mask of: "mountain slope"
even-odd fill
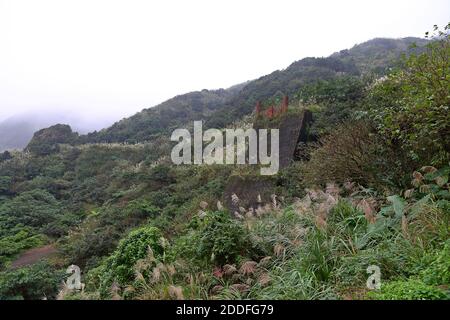
[[[421,50],[428,41],[424,39],[411,37],[399,39],[380,38],[376,38],[366,42],[356,45],[349,50],[345,50],[335,53],[331,56],[339,59],[343,61],[352,61],[356,65],[358,69],[364,72],[369,72],[386,73],[387,69],[393,66],[395,61],[399,58],[400,54],[408,52]],[[409,47],[414,43],[418,46],[414,49]]]
[[[150,140],[153,135],[170,132],[174,128],[185,125],[194,120],[205,119],[207,127],[224,127],[245,115],[251,113],[257,100],[276,100],[281,98],[283,94],[291,95],[296,94],[302,85],[319,80],[325,80],[344,75],[358,76],[371,72],[382,75],[392,66],[402,53],[407,52],[411,44],[415,43],[420,47],[426,44],[427,40],[409,37],[401,39],[391,39],[377,38],[336,53],[326,58],[305,58],[295,62],[283,70],[279,70],[255,80],[231,88],[212,91],[204,90],[175,97],[153,108],[146,109],[132,117],[119,121],[112,126],[101,131],[92,133],[82,139],[86,142],[137,142]]]
[[[174,128],[181,125],[186,122],[203,118],[207,116],[224,105],[228,98],[234,94],[239,89],[234,87],[228,90],[204,90],[177,96],[153,108],[144,110],[129,118],[124,119],[116,123],[109,128],[89,134],[84,139],[88,142],[137,142],[149,140],[155,134],[165,132],[169,132]]]
[[[381,299],[447,299],[448,276],[443,270],[449,270],[448,221],[449,202],[448,153],[441,163],[430,161],[429,155],[441,154],[449,131],[446,125],[449,97],[439,89],[447,88],[449,80],[435,70],[449,70],[450,44],[429,51],[419,59],[413,57],[397,71],[390,71],[385,81],[360,76],[373,70],[380,74],[391,64],[389,56],[399,54],[387,43],[377,44],[378,40],[358,46],[356,53],[341,52],[329,58],[303,59],[285,69],[228,90],[204,91],[179,96],[154,109],[148,109],[105,130],[80,138],[86,140],[95,138],[134,142],[149,139],[147,143],[126,144],[118,143],[83,144],[68,126],[57,125],[36,133],[26,152],[0,153],[0,249],[0,288],[0,299],[27,299],[56,298],[66,266],[74,264],[81,268],[86,290],[80,293],[60,291],[57,298],[76,299],[325,299],[378,298],[368,293],[366,266],[382,258],[383,289],[374,293]],[[312,112],[313,125],[306,127],[301,151],[309,151],[270,177],[260,177],[258,167],[221,165],[175,165],[169,160],[170,148],[162,149],[172,127],[189,125],[197,117],[224,123],[239,119],[239,124],[266,127],[284,127],[287,136],[279,138],[293,143],[299,136],[282,119],[292,119],[299,112]],[[252,111],[254,99],[263,99],[266,105],[285,93],[291,94],[288,112],[269,120],[265,117],[240,116]],[[57,257],[18,269],[12,269],[35,251],[46,251],[55,245]],[[318,121],[330,130],[318,135],[319,143],[310,144],[309,136]],[[235,211],[227,209],[229,200],[240,206]],[[431,83],[423,75],[423,68],[433,75]],[[411,129],[421,132],[420,136],[405,134]],[[428,149],[428,140],[441,143]],[[394,118],[388,109],[396,109]],[[412,152],[419,157],[411,159]]]
[[[420,48],[428,41],[423,39],[410,37],[401,39],[394,39],[378,38],[356,45],[352,48],[337,52],[326,58],[306,58],[295,62],[283,70],[279,70],[255,80],[234,86],[225,90],[204,90],[180,95],[166,101],[157,106],[142,111],[131,117],[122,120],[105,129],[81,137],[80,142],[128,142],[133,143],[151,140],[154,135],[166,134],[177,127],[184,126],[194,120],[205,119],[207,127],[223,127],[251,112],[257,100],[279,99],[283,94],[295,95],[302,85],[320,79],[324,80],[343,75],[357,76],[371,72],[382,75],[392,66],[402,53],[407,52],[412,43],[416,43]],[[87,132],[99,126],[95,123],[83,124],[80,119],[68,118],[64,115],[35,115],[29,114],[13,117],[0,123],[0,151],[11,149],[21,149],[29,142],[35,131],[59,123],[68,123],[77,131],[81,133]]]

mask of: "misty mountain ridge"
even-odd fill
[[[247,114],[251,113],[257,100],[275,99],[282,94],[294,95],[304,85],[319,80],[325,80],[344,75],[357,76],[368,73],[373,73],[380,76],[385,74],[395,63],[402,54],[414,49],[409,49],[414,42],[420,48],[426,44],[427,40],[419,38],[408,37],[399,39],[377,38],[356,45],[350,49],[342,50],[324,58],[316,58],[308,57],[294,62],[285,69],[278,70],[254,80],[233,86],[227,89],[209,90],[205,89],[176,96],[156,106],[141,111],[132,116],[114,123],[105,119],[99,120],[95,117],[83,118],[79,115],[72,114],[35,112],[14,116],[0,123],[0,150],[24,148],[30,140],[36,131],[59,123],[69,124],[74,131],[85,135],[80,137],[80,143],[107,142],[123,142],[132,143],[146,141],[157,135],[169,132],[178,127],[183,126],[194,120],[204,119],[207,127],[223,127]]]
[[[343,76],[360,76],[371,72],[377,76],[383,76],[395,65],[403,53],[420,50],[429,41],[421,38],[408,37],[399,39],[378,38],[356,45],[352,48],[337,52],[328,57],[320,58],[307,57],[294,62],[285,69],[275,71],[269,74],[225,90],[204,90],[177,96],[152,108],[146,109],[129,118],[120,121],[108,128],[87,135],[82,142],[126,142],[130,143],[147,141],[156,135],[165,134],[178,127],[186,126],[190,121],[204,119],[207,128],[222,128],[230,124],[253,111],[256,102],[279,98],[283,95],[295,95],[302,86],[320,80],[328,80]],[[417,48],[411,48],[412,44],[417,44]]]
[[[67,112],[48,110],[46,111],[30,111],[12,116],[0,121],[0,152],[7,150],[23,149],[33,137],[33,134],[39,130],[50,127],[56,124],[68,124],[76,132],[80,134],[86,134],[93,131],[98,130],[111,125],[117,120],[110,117],[97,117],[87,116],[74,112]]]

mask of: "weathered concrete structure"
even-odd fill
[[[280,117],[279,121],[274,121],[273,123],[269,123],[262,121],[256,121],[254,124],[254,128],[258,131],[260,129],[279,129],[280,138],[279,142],[280,150],[279,148],[280,158],[280,168],[283,168],[289,165],[294,159],[297,149],[297,147],[301,142],[306,143],[308,142],[308,133],[309,127],[312,121],[312,113],[307,110],[301,111],[303,112],[288,114],[283,114],[278,117]]]
[[[267,111],[263,112],[259,101],[256,106],[256,118],[253,126],[258,133],[260,129],[279,129],[279,157],[280,169],[287,167],[298,157],[298,153],[303,151],[298,146],[308,142],[309,138],[308,134],[310,126],[312,122],[312,113],[308,110],[288,113],[288,97],[284,97],[278,115],[271,105]],[[274,192],[276,184],[276,178],[273,176],[262,176],[256,175],[238,176],[231,176],[227,184],[223,197],[223,202],[228,209],[232,212],[239,211],[239,207],[252,208],[256,209],[259,205],[263,205],[271,201],[270,195]],[[240,200],[238,205],[234,204],[231,198],[234,192]],[[261,203],[258,203],[258,194],[261,198]]]
[[[239,207],[242,207],[246,209],[252,208],[257,209],[260,204],[262,206],[271,201],[271,195],[275,186],[275,182],[273,178],[269,176],[240,176],[236,175],[230,177],[224,192],[223,198],[223,202],[226,208],[232,213],[239,212]],[[233,193],[237,195],[239,199],[239,203],[233,203],[232,198]],[[258,202],[258,195],[260,198],[261,202]]]

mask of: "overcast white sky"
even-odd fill
[[[302,1],[190,0],[158,0],[154,1],[122,0],[0,0],[0,119],[28,110],[50,110],[75,111],[92,118],[120,118],[163,101],[175,95],[195,90],[227,87],[286,67],[294,61],[307,56],[325,56],[375,37],[392,37],[421,36],[435,24],[444,25],[450,20],[450,0],[378,0],[374,1],[354,0],[327,1],[319,0]]]

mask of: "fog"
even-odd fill
[[[449,0],[351,1],[239,1],[235,0],[219,1],[191,1],[81,0],[73,1],[51,0],[0,0],[0,121],[23,113],[32,118],[37,114],[45,119],[71,121],[83,131],[102,128],[119,119],[161,102],[175,95],[195,90],[227,87],[286,67],[294,61],[307,56],[325,56],[375,37],[388,37],[421,36],[435,24],[446,25],[450,9]]]

